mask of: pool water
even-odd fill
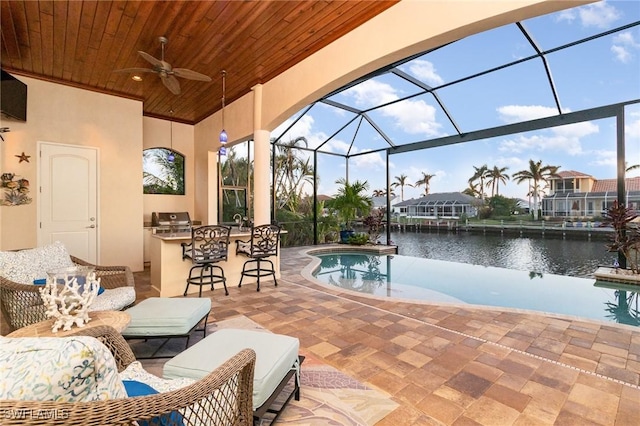
[[[640,309],[638,296],[633,287],[620,284],[613,288],[605,287],[603,283],[591,279],[476,265],[397,255],[385,255],[354,253],[331,253],[315,255],[322,261],[312,275],[319,281],[345,289],[378,296],[438,302],[462,303],[540,311],[640,326]]]

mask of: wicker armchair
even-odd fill
[[[154,419],[165,414],[178,411],[181,415],[179,424],[186,426],[204,425],[209,426],[247,426],[253,423],[252,401],[253,395],[253,377],[255,365],[255,351],[245,348],[202,379],[186,387],[170,392],[130,398],[75,403],[13,400],[0,400],[0,414],[2,414],[2,425],[131,425],[134,421]],[[136,359],[128,344],[116,330],[107,326],[101,326],[85,329],[79,329],[75,335],[83,335],[95,337],[105,344],[114,356],[119,371],[123,370]]]
[[[40,287],[27,284],[16,283],[0,275],[0,309],[5,325],[1,332],[6,333],[47,319],[45,315],[45,308],[39,292]],[[95,268],[96,277],[100,278],[101,286],[107,289],[113,289],[118,287],[129,286],[134,287],[134,278],[129,266],[100,266],[89,263],[73,256],[70,256],[74,264],[81,266],[90,266]]]

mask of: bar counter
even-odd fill
[[[166,297],[183,296],[186,286],[186,282],[190,269],[193,265],[190,259],[182,260],[182,243],[191,243],[191,233],[184,232],[182,233],[167,233],[151,235],[150,248],[150,275],[152,287],[159,292],[160,297]],[[233,229],[230,235],[228,261],[216,263],[224,270],[227,286],[231,294],[238,285],[243,265],[248,257],[241,255],[236,256],[236,240],[250,241],[251,231],[241,231]],[[267,258],[274,263],[277,278],[280,277],[280,261],[279,256]],[[222,283],[214,284],[214,294],[224,298],[224,289]],[[255,277],[245,277],[242,284],[255,289]],[[189,285],[188,294],[199,292],[199,286]],[[209,291],[211,286],[204,286],[202,291]],[[272,278],[268,277],[264,281],[269,282]]]

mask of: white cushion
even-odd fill
[[[167,298],[154,297],[146,299],[125,311],[131,316],[130,324],[122,333],[126,337],[140,336],[144,337],[159,336],[173,336],[186,335],[211,311],[211,298]]]
[[[89,401],[123,398],[127,396],[124,386],[119,378],[116,363],[109,349],[96,338],[85,336],[74,337],[14,338],[0,337],[0,399],[70,402]]]
[[[89,311],[121,310],[134,303],[136,298],[135,288],[130,286],[124,286],[111,289],[105,289],[103,293],[97,296],[89,307]]]
[[[47,272],[57,269],[75,266],[62,242],[57,241],[48,245],[31,249],[16,251],[0,251],[0,274],[4,277],[15,282],[25,284],[33,284],[34,280],[47,278]]]
[[[273,393],[279,384],[298,360],[299,340],[294,337],[251,330],[233,329],[223,329],[213,333],[165,363],[163,370],[163,377],[168,378],[186,377],[196,379],[204,377],[238,352],[246,348],[252,348],[256,353],[256,360],[254,376],[253,403],[254,410],[261,406]]]
[[[148,385],[160,393],[173,391],[187,386],[193,384],[196,380],[189,378],[166,379],[158,377],[146,371],[139,361],[134,361],[124,370],[118,375],[121,381],[128,380],[141,382]]]

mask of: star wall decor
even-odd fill
[[[19,158],[19,163],[21,163],[24,161],[28,163],[29,163],[29,160],[30,156],[26,155],[23,151],[22,154],[18,155],[14,155]]]

